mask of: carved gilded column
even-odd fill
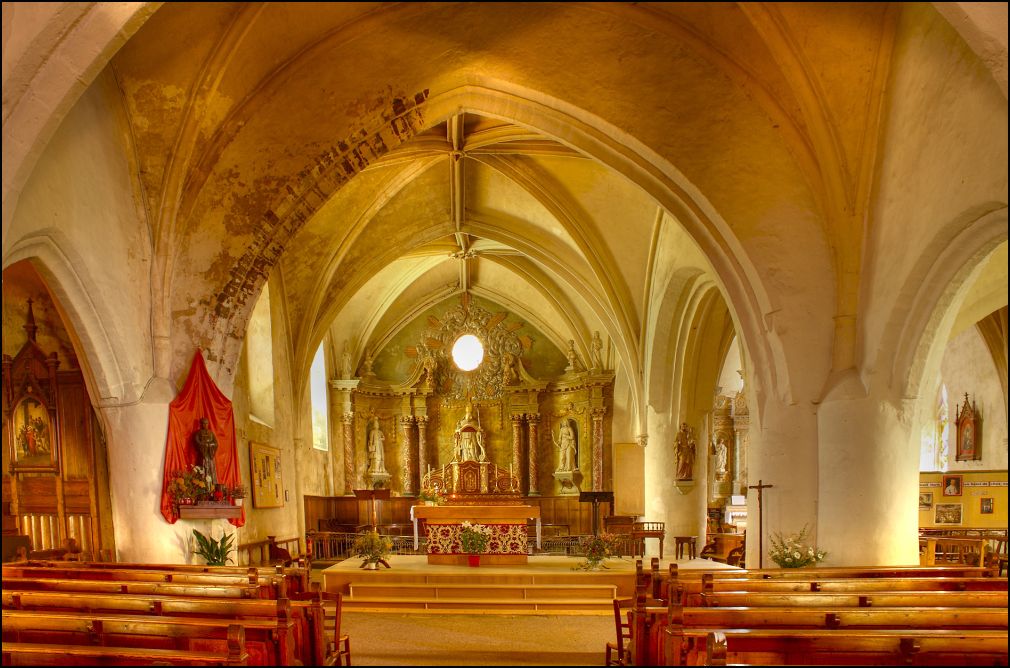
[[[523,414],[514,414],[511,416],[512,422],[512,470],[520,482],[520,489],[522,486],[521,464],[522,430]]]
[[[526,415],[528,430],[528,452],[529,474],[529,496],[540,496],[538,484],[538,467],[537,458],[539,438],[538,429],[540,415],[536,413],[530,413]]]
[[[417,468],[418,472],[418,487],[420,491],[421,482],[426,471],[427,456],[427,435],[426,430],[429,419],[427,415],[421,415],[416,417],[417,424],[418,444],[417,450],[418,456]]]
[[[354,412],[350,412],[342,414],[342,421],[343,425],[342,430],[344,454],[344,495],[352,495],[355,481],[355,454],[354,431]]]
[[[411,496],[415,495],[413,480],[414,461],[414,456],[415,450],[412,437],[414,417],[409,415],[405,415],[400,417],[400,423],[402,431],[402,445],[401,452],[402,456],[401,469],[402,494],[405,496]]]
[[[595,408],[591,410],[592,424],[592,491],[603,491],[604,486],[603,475],[604,451],[604,429],[603,420],[606,410],[605,408]]]

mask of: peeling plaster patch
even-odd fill
[[[284,185],[281,198],[271,206],[251,210],[268,209],[252,232],[253,239],[242,256],[229,269],[230,278],[221,291],[209,300],[205,299],[200,302],[205,309],[206,335],[192,338],[202,344],[223,336],[241,341],[247,314],[245,307],[283,253],[286,244],[323,204],[333,194],[358,173],[418,132],[424,121],[422,107],[430,92],[426,89],[411,97],[405,96],[395,97],[381,113],[381,127],[376,131],[362,128],[318,154],[312,166],[296,175],[295,182]],[[240,346],[222,340],[221,346],[236,353],[224,352],[227,370],[231,371]],[[253,201],[243,202],[246,207],[256,206]],[[209,354],[210,346],[201,345]]]

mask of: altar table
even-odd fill
[[[411,518],[414,524],[414,546],[416,550],[419,543],[419,520],[425,520],[428,564],[465,564],[467,555],[460,550],[459,535],[463,521],[490,526],[492,533],[487,552],[481,555],[481,562],[489,564],[526,564],[528,555],[527,520],[531,518],[536,520],[537,547],[540,547],[540,507],[524,505],[454,505],[432,506],[414,505],[411,509]]]

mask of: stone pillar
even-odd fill
[[[749,440],[750,419],[745,394],[741,391],[734,400],[733,411],[733,426],[735,434],[732,458],[732,486],[733,494],[746,494],[748,480],[746,464],[747,458],[747,447]]]
[[[603,491],[604,435],[604,430],[603,421],[606,410],[605,408],[595,408],[591,410],[592,424],[592,460],[591,464],[592,478],[592,491]]]
[[[858,375],[852,372],[838,382],[828,393],[817,412],[818,452],[817,547],[829,551],[824,565],[836,566],[877,565],[918,565],[918,505],[919,465],[918,438],[912,438],[907,418],[903,420],[901,408],[885,398],[868,396]]]
[[[523,415],[519,413],[511,415],[512,425],[512,454],[511,458],[512,466],[515,476],[520,480],[520,492],[522,487],[522,429]]]
[[[166,435],[168,422],[168,406],[173,388],[166,390],[163,397],[153,400],[148,399],[150,388],[141,402],[131,405],[103,408],[106,417],[111,515],[115,527],[116,555],[119,561],[184,564],[190,556],[186,547],[191,544],[193,523],[183,519],[173,524],[166,522],[160,511]],[[159,448],[151,446],[160,442]]]
[[[416,417],[418,440],[417,446],[418,460],[417,464],[418,476],[418,487],[420,490],[420,485],[427,468],[427,435],[426,430],[429,419],[427,415],[420,415]]]
[[[353,495],[353,491],[355,482],[355,461],[354,416],[353,412],[343,413],[342,420],[342,428],[344,460],[344,495]]]
[[[538,432],[538,428],[540,417],[539,413],[526,413],[528,432],[528,454],[529,476],[529,496],[540,496],[538,484],[538,461],[537,463],[539,437]]]
[[[816,407],[808,402],[785,404],[779,401],[768,401],[762,408],[759,421],[750,432],[750,447],[747,453],[748,483],[753,486],[760,480],[774,486],[763,491],[764,521],[760,527],[757,490],[747,489],[747,515],[746,568],[759,568],[759,543],[763,546],[765,556],[763,562],[765,568],[777,567],[767,555],[771,545],[770,536],[777,531],[787,535],[798,531],[807,525],[813,541],[816,535],[818,486],[818,437]],[[830,501],[833,505],[844,506],[849,498],[848,494]],[[829,557],[828,565],[833,566],[837,563]],[[865,559],[862,563],[876,563]]]
[[[413,429],[414,417],[409,415],[405,415],[400,417],[400,424],[402,431],[402,449],[401,473],[402,493],[405,496],[414,496],[415,494],[413,481],[414,459],[415,450],[412,437]]]

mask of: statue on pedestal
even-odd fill
[[[200,465],[204,472],[208,490],[213,491],[216,487],[218,482],[216,468],[216,452],[218,448],[218,442],[214,433],[209,427],[209,418],[203,417],[199,420],[200,428],[193,434],[194,441],[201,458]]]
[[[483,443],[484,433],[479,421],[479,412],[475,420],[473,416],[475,411],[471,403],[467,403],[465,417],[457,422],[453,438],[454,446],[454,461],[476,461],[480,462],[487,461],[486,454]]]
[[[571,419],[565,417],[560,423],[558,436],[556,439],[552,433],[552,439],[555,445],[559,450],[559,461],[557,471],[570,472],[578,469],[578,446],[577,437]]]
[[[676,438],[675,452],[677,464],[677,480],[683,481],[688,480],[693,480],[693,468],[696,452],[696,443],[690,427],[687,423],[682,423]]]
[[[378,416],[373,416],[370,422],[370,428],[367,436],[366,447],[368,458],[366,472],[371,473],[387,473],[384,464],[384,444],[385,436],[381,429]]]

